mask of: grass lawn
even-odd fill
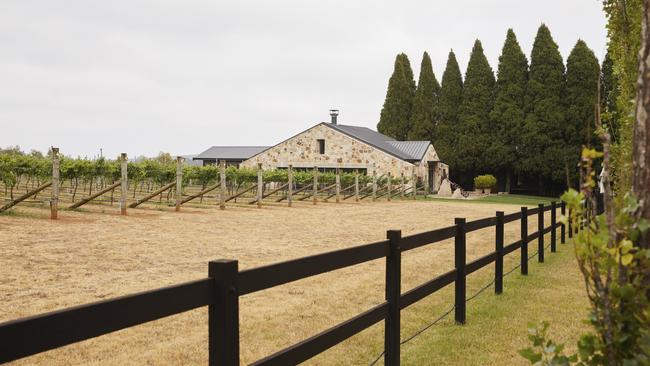
[[[530,260],[528,277],[521,276],[517,270],[504,279],[504,294],[495,296],[492,287],[467,304],[467,322],[464,326],[454,325],[453,313],[402,347],[402,365],[526,365],[527,363],[516,351],[529,346],[527,338],[527,322],[546,320],[551,323],[550,332],[554,340],[566,344],[568,352],[574,352],[576,341],[589,327],[581,321],[586,318],[589,304],[585,294],[581,275],[576,265],[571,245],[558,245],[558,253],[546,253],[546,261],[542,264],[537,263],[536,257]],[[480,288],[480,284],[490,282],[493,271],[489,270],[468,279],[468,297]],[[512,268],[513,263],[506,265],[504,271]],[[434,319],[438,314],[430,314],[429,319]],[[402,340],[411,335],[402,333]],[[510,255],[518,256],[516,251]]]
[[[418,196],[416,200],[439,201],[472,203],[508,204],[522,206],[536,206],[540,203],[548,204],[555,200],[558,204],[562,201],[558,198],[538,196],[526,195],[504,194],[506,195],[492,195],[474,199],[460,200],[449,198],[440,198],[429,196],[428,197]],[[405,197],[404,200],[409,200],[413,197]],[[403,199],[396,197],[392,199]]]
[[[488,196],[480,198],[474,201],[488,203],[495,203],[510,204],[524,206],[528,205],[530,206],[534,206],[540,203],[548,204],[552,201],[560,202],[559,198],[544,197],[540,196],[520,195],[515,195],[507,194],[509,195],[504,195]]]

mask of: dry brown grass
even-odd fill
[[[292,208],[276,206],[261,209],[238,207],[227,210],[188,208],[179,213],[146,209],[130,210],[128,217],[118,216],[113,208],[88,207],[84,212],[63,211],[55,223],[47,219],[48,210],[21,207],[13,214],[0,217],[0,322],[20,317],[206,277],[208,260],[223,258],[238,259],[241,269],[384,239],[387,229],[401,229],[405,235],[451,225],[454,217],[480,218],[493,215],[496,210],[515,212],[518,206],[453,202],[395,201],[374,203],[312,204],[301,203]],[[249,363],[349,318],[383,301],[384,262],[375,261],[242,297],[240,302],[242,363]],[[20,360],[16,364],[68,365],[74,364],[205,364],[207,359],[207,309],[202,308]],[[453,267],[453,242],[447,241],[405,253],[403,257],[403,292]],[[312,364],[365,364],[383,345],[383,326],[377,325],[312,360]],[[468,261],[493,250],[494,229],[468,234]],[[453,298],[436,294],[404,314],[404,329],[414,329],[425,321],[417,307],[447,306]],[[506,243],[516,240],[519,234],[518,223],[506,224]],[[506,269],[518,260],[515,252],[506,260]],[[537,224],[534,216],[529,219],[530,232],[536,231]]]

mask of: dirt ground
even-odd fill
[[[115,208],[90,207],[82,212],[61,211],[59,221],[49,221],[46,209],[19,207],[11,215],[0,215],[0,322],[71,306],[206,277],[209,260],[222,258],[237,259],[241,269],[384,239],[388,229],[400,229],[406,235],[451,225],[454,217],[465,217],[469,220],[493,215],[497,209],[510,213],[518,209],[516,205],[452,202],[395,201],[371,203],[312,204],[300,203],[291,208],[276,206],[257,208],[234,207],[223,211],[212,208],[185,208],[179,213],[150,209],[131,209],[127,217],[117,215]],[[379,260],[241,297],[240,303],[242,363],[249,363],[337,324],[383,301],[384,262]],[[23,359],[13,363],[50,365],[207,364],[207,308],[202,308]],[[448,241],[403,253],[403,292],[453,267],[453,241]],[[368,349],[381,351],[383,327],[379,324],[313,359],[310,364],[367,364]],[[492,250],[494,246],[494,228],[468,234],[468,262]],[[519,223],[506,224],[506,244],[518,239]],[[537,219],[531,215],[529,233],[537,230]],[[517,262],[518,255],[513,252],[505,265]],[[452,298],[438,296],[438,301],[451,302]],[[416,316],[411,321],[424,322]]]

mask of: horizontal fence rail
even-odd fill
[[[252,365],[295,365],[309,359],[383,320],[385,324],[384,361],[385,365],[399,365],[400,353],[400,311],[451,284],[455,283],[455,318],[458,323],[466,322],[466,280],[467,276],[493,263],[495,267],[495,293],[501,293],[503,286],[503,257],[517,250],[521,252],[521,274],[528,274],[528,243],[538,240],[538,258],[541,263],[544,259],[544,234],[551,233],[551,253],[556,250],[556,229],[561,228],[560,242],[565,243],[565,225],[557,222],[557,207],[565,214],[565,204],[558,205],[554,202],[550,205],[529,209],[523,206],[521,211],[506,215],[499,211],[495,216],[467,222],[461,217],[452,226],[402,237],[400,231],[389,231],[386,240],[240,271],[237,261],[223,260],[210,262],[208,278],[11,321],[0,324],[0,364],[158,319],[205,306],[209,307],[209,365],[239,366],[239,297],[245,295],[328,272],[383,258],[386,262],[386,301],[356,316],[302,341],[257,361]],[[455,268],[402,293],[401,288],[401,253],[454,238]],[[467,233],[491,227],[495,228],[495,250],[468,263],[466,259]],[[521,239],[504,246],[504,225],[517,220],[521,222]],[[538,214],[538,231],[528,234],[527,217]],[[551,210],[550,226],[544,226],[544,214]]]
[[[208,305],[213,302],[213,281],[208,278],[187,283],[69,308],[0,324],[0,362],[5,362],[102,335]]]

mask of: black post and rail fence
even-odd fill
[[[520,248],[522,274],[528,274],[528,243],[538,238],[538,261],[544,262],[544,234],[551,232],[551,252],[555,251],[556,229],[561,228],[561,243],[565,243],[565,226],[556,221],[557,204],[553,203],[532,209],[522,207],[521,211],[506,215],[498,211],[495,216],[472,221],[457,218],[452,226],[402,237],[400,230],[388,231],[386,240],[240,271],[236,260],[216,260],[208,264],[208,277],[194,281],[6,322],[0,324],[0,363],[7,362],[204,306],[208,307],[209,365],[234,366],[240,364],[239,331],[239,297],[309,277],[383,258],[386,262],[385,301],[358,315],[311,337],[257,361],[251,365],[295,365],[311,358],[381,321],[385,322],[384,364],[393,366],[400,364],[400,311],[454,282],[455,288],[455,321],[460,324],[466,323],[466,280],[469,275],[494,262],[494,287],[496,295],[503,292],[503,257]],[[401,291],[401,256],[404,252],[454,238],[455,268],[405,292]],[[467,263],[466,259],[467,233],[495,226],[495,251]],[[521,226],[521,239],[504,246],[504,225],[518,220]],[[527,217],[538,214],[538,232],[528,235]],[[550,225],[544,228],[545,211],[551,211]],[[560,213],[565,214],[565,206],[563,202]]]

